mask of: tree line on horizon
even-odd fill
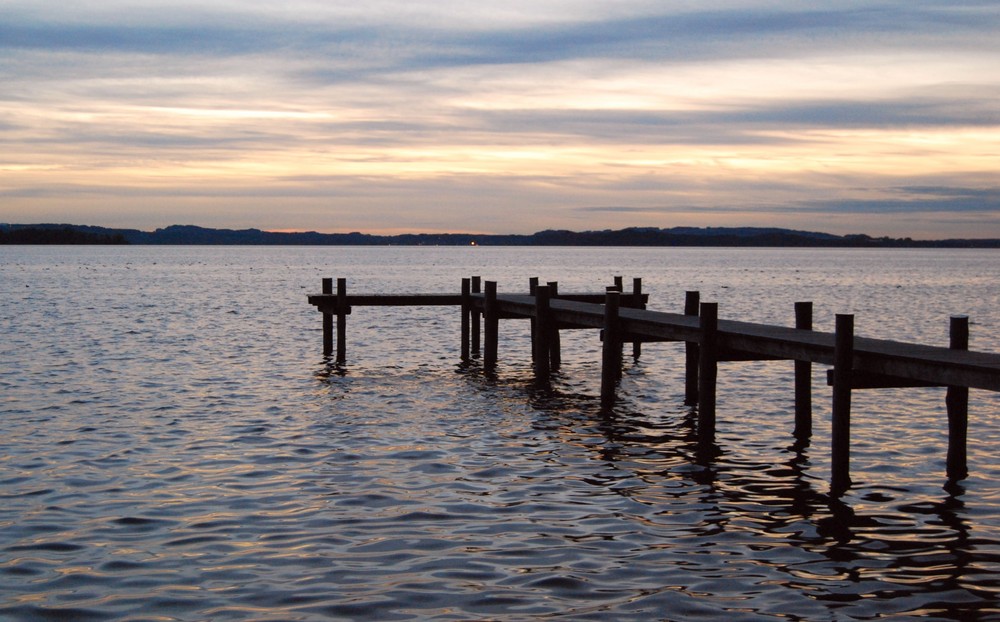
[[[459,233],[436,234],[428,233],[401,234],[388,236],[361,233],[271,232],[254,229],[236,230],[207,228],[190,225],[175,225],[149,232],[131,229],[116,229],[84,225],[50,224],[18,225],[0,223],[0,244],[116,244],[161,245],[396,245],[423,246],[712,246],[769,247],[958,248],[1000,248],[1000,239],[913,240],[909,238],[872,237],[862,234],[841,236],[825,233],[773,228],[743,227],[676,227],[668,229],[649,227],[635,227],[617,230],[584,231],[548,230],[530,234],[493,234],[483,235]]]

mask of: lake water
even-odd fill
[[[835,313],[855,313],[858,335],[947,345],[949,314],[971,315],[971,349],[1000,352],[1000,253],[944,250],[170,247],[0,247],[0,620],[719,620],[1000,619],[1000,401],[995,393],[971,391],[969,478],[949,486],[944,475],[946,431],[943,389],[858,391],[854,395],[852,486],[840,499],[828,496],[830,394],[823,367],[814,368],[815,433],[809,444],[793,441],[791,362],[726,363],[719,368],[717,458],[709,467],[695,463],[694,410],[683,405],[683,346],[647,343],[638,362],[628,359],[615,411],[600,413],[600,341],[593,330],[563,333],[563,367],[547,388],[532,381],[527,324],[503,321],[497,378],[459,365],[459,313],[453,309],[356,308],[348,323],[348,365],[339,370],[321,356],[321,315],[305,301],[325,277],[345,276],[357,292],[457,291],[464,275],[499,281],[499,291],[524,291],[530,276],[559,281],[561,291],[602,291],[616,275],[642,278],[652,309],[680,311],[686,289],[720,305],[720,317],[793,325],[795,300],[814,300],[816,330],[832,330]]]

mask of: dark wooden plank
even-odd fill
[[[413,294],[347,294],[346,299],[347,304],[351,306],[462,306],[462,297],[461,293],[451,294],[411,293]],[[337,302],[337,297],[321,294],[308,296],[309,303],[322,308],[335,307]]]
[[[851,389],[858,389],[908,388],[924,387],[938,387],[943,386],[941,384],[903,378],[868,372],[859,372],[855,371],[852,375],[851,380]],[[827,370],[827,386],[834,386],[834,370]]]

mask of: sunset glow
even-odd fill
[[[764,225],[849,233],[923,237],[1000,237],[1000,50],[1000,10],[993,5],[857,3],[838,9],[804,9],[797,3],[740,3],[727,10],[700,11],[682,3],[599,3],[581,0],[478,9],[438,4],[375,2],[351,8],[304,2],[283,4],[280,10],[261,3],[170,4],[110,2],[92,6],[14,1],[0,9],[0,144],[0,222],[64,222],[150,229],[180,222],[218,227],[333,231],[438,230],[526,233],[546,228],[595,229],[631,226]]]

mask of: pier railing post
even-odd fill
[[[550,367],[553,371],[558,370],[561,366],[561,339],[558,325],[551,316],[551,311],[549,311],[549,334],[548,338],[549,342]],[[553,281],[548,283],[550,297],[550,301],[558,297],[558,282]]]
[[[471,314],[471,351],[474,356],[480,354],[481,346],[481,324],[480,326],[481,311],[477,308],[473,306],[470,310]],[[481,276],[471,276],[471,294],[478,294],[482,292]]]
[[[621,351],[622,347],[619,320],[620,292],[609,288],[605,296],[602,359],[601,394],[601,403],[603,408],[607,409],[614,405],[616,398],[616,386],[618,382],[621,365]]]
[[[795,360],[794,364],[795,384],[795,421],[794,436],[799,439],[804,439],[810,437],[812,433],[812,362]],[[811,301],[795,303],[795,329],[813,330],[813,305]]]
[[[716,423],[716,394],[718,351],[717,337],[718,329],[718,303],[700,303],[699,322],[701,333],[701,339],[699,345],[698,370],[698,436],[699,446],[705,450],[714,444]]]
[[[685,342],[685,404],[691,406],[698,403],[698,372],[699,350],[697,342]],[[687,291],[685,298],[684,314],[690,316],[697,316],[699,311],[700,295],[699,291]]]
[[[497,362],[498,348],[499,314],[497,300],[497,283],[493,281],[485,281],[484,316],[484,353],[483,364],[486,371],[491,372],[495,370]]]
[[[337,354],[336,363],[343,365],[346,361],[346,317],[350,311],[347,304],[346,295],[346,278],[337,278]]]
[[[831,491],[838,496],[850,486],[850,433],[852,386],[853,382],[854,326],[854,314],[837,314],[836,318],[833,381],[832,421],[831,440]]]
[[[466,363],[470,358],[470,337],[471,317],[472,313],[471,306],[471,278],[463,278],[461,284],[461,360]]]
[[[536,378],[542,382],[548,382],[550,378],[551,365],[550,364],[552,321],[550,310],[550,287],[546,285],[538,285],[535,291],[535,316],[536,320],[535,341],[533,350],[536,354],[534,363]]]
[[[947,457],[947,475],[950,481],[961,480],[968,476],[967,459],[968,410],[969,392],[968,387],[954,386],[948,386],[946,395],[949,429],[949,437]],[[962,315],[950,317],[950,348],[958,350],[968,350],[969,342],[969,317]]]
[[[329,357],[333,351],[333,314],[324,311],[322,315],[323,317],[322,323],[323,331],[323,355]],[[333,278],[322,278],[322,295],[333,295]]]

